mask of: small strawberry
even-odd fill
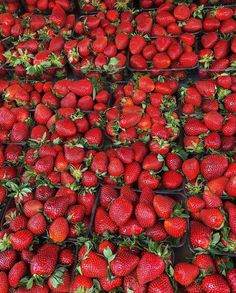
[[[150,293],[154,293],[159,291],[161,292],[170,293],[174,293],[174,289],[171,283],[169,277],[164,273],[157,278],[149,284],[148,291]]]
[[[28,269],[26,263],[23,261],[19,261],[13,266],[9,272],[8,276],[9,284],[10,286],[15,287],[19,285],[20,284],[20,280],[25,276],[26,276]]]
[[[5,272],[1,271],[0,274],[1,283],[0,284],[0,291],[3,293],[8,293],[9,291],[9,284],[7,274]]]
[[[65,241],[68,236],[69,232],[69,225],[67,221],[64,217],[58,217],[53,221],[49,227],[49,236],[52,241],[60,243],[61,242]]]
[[[195,265],[190,263],[182,262],[181,262],[177,264],[174,269],[174,277],[176,281],[180,284],[184,286],[188,286],[194,282],[194,281],[198,276],[200,272],[199,268]]]
[[[202,283],[202,288],[206,293],[215,292],[213,291],[218,291],[228,293],[230,292],[230,288],[227,283],[225,279],[220,275],[216,274],[212,274],[212,275],[207,276],[203,278]]]
[[[123,225],[129,220],[131,216],[133,211],[133,207],[131,202],[125,198],[123,197],[119,197],[112,202],[109,211],[109,215],[111,219],[112,220],[119,226]]]
[[[139,262],[139,257],[135,255],[131,252],[127,251],[120,251],[122,252],[118,252],[116,256],[112,262],[111,262],[110,266],[112,273],[116,276],[121,276],[119,277],[125,276],[131,273],[137,266]]]
[[[137,278],[140,284],[145,284],[151,281],[152,281],[158,277],[163,273],[165,268],[165,264],[163,260],[160,256],[153,254],[155,253],[148,252],[146,251],[141,258],[138,265],[137,270]]]

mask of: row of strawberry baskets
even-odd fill
[[[227,8],[227,13],[221,16],[220,8],[216,8],[214,15],[210,10],[199,7],[195,4],[191,4],[187,9],[189,14],[182,16],[175,9],[181,6],[174,6],[170,4],[164,11],[154,10],[131,12],[120,12],[112,10],[105,12],[100,12],[94,15],[81,16],[76,20],[74,15],[67,15],[61,23],[54,19],[52,14],[48,16],[25,14],[20,18],[11,16],[11,21],[7,25],[7,29],[4,33],[5,24],[2,25],[2,36],[5,40],[1,48],[2,62],[2,75],[6,71],[12,76],[35,79],[39,78],[50,79],[54,76],[62,77],[68,75],[72,71],[74,75],[80,77],[95,72],[107,75],[111,79],[120,80],[125,79],[130,72],[150,72],[154,77],[160,74],[177,76],[181,78],[186,78],[186,71],[198,68],[201,77],[209,77],[215,74],[227,71],[235,72],[235,52],[235,29],[234,6]],[[169,17],[167,22],[165,12]],[[112,11],[115,15],[109,15]]]

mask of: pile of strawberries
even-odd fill
[[[0,0],[0,257],[0,293],[87,293],[91,292],[158,293],[225,293],[236,292],[236,271],[234,259],[236,251],[236,92],[236,60],[236,4],[231,0],[217,1],[133,0],[39,0]]]

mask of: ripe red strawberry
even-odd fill
[[[216,274],[211,274],[213,275],[206,276],[202,281],[202,285],[201,285],[203,290],[207,293],[214,292],[214,291],[218,291],[228,293],[230,292],[230,288],[227,283],[225,279],[220,275]]]
[[[231,229],[234,234],[236,233],[236,228],[235,219],[234,221],[236,214],[236,207],[230,207],[228,210],[228,215],[229,225]]]
[[[122,235],[129,236],[131,237],[133,235],[140,235],[144,230],[142,226],[140,225],[136,219],[131,218],[131,219],[126,222],[123,226],[120,226],[119,233]]]
[[[170,216],[173,210],[173,208],[176,203],[174,199],[168,196],[164,195],[156,195],[153,200],[153,206],[157,214],[160,218],[168,219]]]
[[[37,253],[32,259],[30,263],[30,268],[31,274],[34,274],[42,276],[43,275],[51,275],[55,270],[57,263],[59,248],[60,247],[55,244],[54,244],[49,243],[45,244],[39,249]]]
[[[53,168],[53,157],[49,156],[45,156],[44,158],[39,159],[36,163],[34,167],[35,172],[39,174],[48,174],[52,172]]]
[[[0,274],[1,283],[0,284],[0,291],[3,293],[8,293],[9,291],[9,284],[7,274],[5,272],[1,271]]]
[[[131,148],[123,146],[119,148],[118,148],[116,152],[117,155],[120,160],[125,164],[129,164],[133,162],[134,160],[134,152]]]
[[[117,176],[117,177],[122,175],[124,172],[124,168],[123,164],[120,159],[116,158],[112,158],[111,157],[110,162],[108,166],[108,171],[111,176]]]
[[[196,82],[195,81],[195,85],[198,91],[201,95],[202,96],[206,98],[211,98],[215,96],[216,92],[215,82],[212,80],[200,80]]]
[[[190,158],[192,159],[187,159],[187,160],[183,162],[182,166],[182,170],[184,174],[188,179],[189,180],[194,180],[198,176],[200,168],[198,160],[194,158]]]
[[[211,256],[207,254],[198,254],[193,261],[193,265],[194,264],[200,268],[198,269],[202,269],[205,270],[206,273],[214,273],[216,270],[216,268],[213,260]]]
[[[9,284],[10,286],[15,287],[19,285],[20,281],[27,273],[28,269],[26,263],[23,261],[19,261],[13,266],[9,272],[8,276]]]
[[[218,112],[216,111],[211,111],[207,113],[203,116],[203,118],[204,122],[206,126],[207,126],[209,130],[214,131],[220,131],[222,128],[224,120],[223,116]]]
[[[124,224],[129,220],[131,216],[133,211],[133,207],[131,202],[125,198],[123,197],[119,197],[113,201],[110,206],[109,213],[110,218],[119,226],[123,225]]]
[[[236,197],[236,176],[234,176],[230,177],[230,178],[226,184],[225,189],[225,191],[229,196]]]
[[[183,182],[183,178],[179,172],[173,170],[169,170],[169,171],[164,172],[162,178],[162,184],[164,188],[169,189],[175,189],[181,186]]]
[[[107,278],[100,278],[99,281],[102,288],[104,290],[107,292],[109,292],[113,290],[122,285],[122,281],[123,281],[121,277],[115,277],[114,279],[110,280],[109,277],[105,277]]]
[[[64,217],[58,217],[53,221],[49,227],[49,236],[51,240],[57,243],[57,242],[59,243],[65,241],[68,236],[69,232],[69,225],[67,221]]]
[[[64,215],[67,209],[69,204],[68,199],[66,196],[59,196],[61,197],[57,197],[49,198],[44,205],[44,211],[47,216],[54,220],[55,219]]]
[[[148,187],[152,189],[157,189],[159,184],[159,180],[157,176],[150,171],[148,171],[144,170],[144,172],[143,170],[139,176],[138,181],[138,188],[140,189],[144,189],[142,188]]]
[[[181,262],[177,264],[174,269],[174,277],[176,281],[180,284],[184,286],[187,286],[193,283],[194,281],[198,276],[200,272],[199,268],[195,265],[190,263],[182,262]]]
[[[137,270],[137,278],[140,284],[145,284],[151,281],[152,281],[158,277],[164,272],[165,268],[165,264],[163,260],[160,256],[153,254],[155,253],[148,252],[146,251],[141,258],[138,265]]]
[[[160,292],[170,293],[174,293],[174,289],[168,277],[165,273],[163,273],[157,278],[149,284],[148,291],[150,293],[155,293],[159,291]]]
[[[149,227],[146,231],[147,236],[154,240],[154,241],[159,242],[164,240],[167,239],[168,235],[164,228],[164,226],[162,222],[157,222],[155,225],[150,228]]]
[[[40,235],[44,233],[45,232],[47,227],[47,223],[43,215],[39,213],[34,215],[33,215],[29,220],[27,224],[27,229],[31,231],[32,233],[36,235]]]
[[[187,135],[192,136],[197,136],[207,132],[208,131],[208,127],[207,129],[206,125],[196,118],[195,118],[189,117],[191,118],[187,118],[186,121],[187,122],[184,127],[184,130]]]
[[[107,277],[107,266],[108,264],[106,260],[101,256],[95,252],[91,250],[87,253],[87,249],[84,245],[80,250],[79,252],[79,256],[78,260],[80,261],[80,265],[82,274],[86,277],[93,278],[100,278]],[[82,257],[86,254],[86,258]]]
[[[3,129],[10,130],[15,122],[16,122],[16,118],[14,114],[8,109],[4,107],[1,107],[0,110],[0,124]]]
[[[105,152],[97,152],[93,158],[93,160],[91,166],[91,170],[94,172],[99,172],[97,173],[102,174],[107,171],[108,162],[107,157]]]
[[[132,55],[137,54],[139,54],[142,50],[146,44],[146,42],[143,36],[134,36],[130,39],[129,48],[129,49]]]
[[[130,113],[126,113],[122,114],[119,120],[119,123],[120,127],[127,129],[132,127],[136,125],[141,121],[142,115],[140,112],[134,112]]]
[[[136,273],[135,271],[130,274],[124,277],[124,288],[125,292],[128,292],[129,290],[133,290],[134,292],[145,293],[147,289],[147,287],[148,286],[139,284],[139,283],[137,279]]]
[[[200,212],[200,217],[201,219],[204,224],[212,229],[213,229],[217,230],[222,228],[224,224],[224,217],[222,213],[219,209],[215,208],[210,208],[208,209],[202,209]]]
[[[10,222],[10,228],[13,232],[17,232],[17,231],[25,229],[27,226],[28,219],[23,215],[16,215]]]
[[[139,257],[135,255],[131,252],[129,251],[121,251],[119,252],[118,252],[115,258],[111,263],[110,266],[112,273],[116,276],[121,276],[119,277],[125,276],[131,273],[137,266],[139,262]]]
[[[153,226],[154,225],[156,220],[156,216],[155,211],[151,204],[145,203],[146,202],[141,202],[137,204],[135,210],[135,214],[136,218],[141,226],[144,228],[148,228]]]
[[[138,162],[133,162],[131,163],[126,165],[126,166],[124,174],[124,180],[127,185],[130,185],[137,181],[139,174],[141,170],[141,168]]]
[[[0,270],[5,271],[9,271],[17,261],[17,255],[15,250],[9,249],[8,250],[0,252]]]
[[[59,27],[59,28],[64,26],[66,22],[66,14],[64,10],[61,6],[56,4],[53,9],[51,14],[49,18],[52,23]]]
[[[95,232],[101,235],[102,235],[107,232],[115,233],[116,232],[118,228],[116,224],[111,219],[108,214],[103,208],[99,207],[96,212],[94,226]]]
[[[20,251],[28,249],[31,245],[33,241],[33,236],[32,232],[26,229],[25,230],[21,230],[16,232],[15,233],[10,235],[10,241],[12,246],[15,250]]]
[[[191,243],[193,246],[194,247],[198,247],[206,250],[207,249],[210,247],[211,241],[211,234],[212,230],[208,227],[201,223],[197,221],[191,221],[190,226],[191,230],[190,231],[190,237]]]
[[[65,137],[74,136],[76,133],[77,132],[75,124],[71,120],[67,119],[64,119],[56,121],[55,126],[55,130],[59,136]]]
[[[236,288],[235,278],[236,274],[235,276],[236,272],[236,269],[235,268],[230,270],[229,270],[226,275],[226,278],[229,285],[232,291],[234,291]]]
[[[187,226],[186,219],[178,217],[174,217],[172,218],[166,219],[164,222],[164,227],[167,233],[171,236],[175,238],[180,238],[183,236],[187,229]]]
[[[92,279],[86,277],[84,276],[78,275],[74,277],[72,281],[71,288],[71,292],[74,293],[75,293],[81,289],[82,290],[86,289],[90,289],[94,286],[93,285]]]
[[[103,140],[103,135],[101,129],[96,127],[96,128],[89,129],[85,134],[84,137],[87,141],[89,145],[100,146]]]
[[[218,196],[222,196],[226,186],[228,179],[228,178],[223,176],[209,181],[208,180],[207,185],[208,189],[213,193]]]
[[[209,180],[214,179],[223,175],[223,173],[227,170],[228,166],[228,162],[227,158],[221,155],[217,155],[213,154],[206,157],[201,160],[200,165],[201,172],[205,179]]]
[[[118,193],[116,189],[111,185],[104,185],[101,187],[100,194],[100,202],[101,206],[105,208],[106,210],[109,206],[111,201],[118,197]]]

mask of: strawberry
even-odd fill
[[[226,193],[230,196],[235,197],[236,195],[235,189],[236,185],[236,176],[232,176],[226,184],[225,189]]]
[[[54,220],[57,218],[62,217],[65,213],[67,209],[69,204],[68,202],[68,198],[65,196],[61,196],[59,197],[49,198],[44,205],[44,211],[47,216]]]
[[[213,229],[217,230],[222,228],[224,224],[224,219],[223,215],[219,209],[215,208],[210,208],[208,209],[202,209],[200,212],[200,217],[202,221],[204,224],[212,229]]]
[[[235,290],[235,275],[236,271],[235,268],[230,270],[229,270],[226,275],[226,278],[229,285],[232,291]]]
[[[59,5],[55,5],[52,11],[52,13],[49,18],[52,23],[59,27],[63,27],[65,25],[66,19],[66,14],[62,7]]]
[[[2,293],[8,293],[9,291],[9,285],[8,278],[6,273],[2,271],[1,273],[0,271],[0,276],[1,280],[0,289]]]
[[[136,218],[141,226],[144,228],[147,228],[151,227],[155,224],[156,218],[155,211],[151,205],[143,202],[139,202],[141,203],[138,203],[135,209],[135,214]]]
[[[106,210],[109,206],[110,202],[114,199],[118,197],[118,193],[116,189],[112,188],[114,187],[110,185],[104,185],[101,187],[100,194],[100,203]]]
[[[113,222],[109,216],[109,215],[103,208],[99,207],[96,212],[95,218],[95,222],[94,224],[95,228],[95,232],[102,235],[106,232],[110,232],[115,233],[117,230],[117,225]]]
[[[153,206],[157,214],[160,218],[168,219],[170,216],[172,212],[173,208],[176,203],[175,200],[170,197],[163,195],[156,195],[153,200]]]
[[[199,269],[201,269],[205,270],[206,273],[214,273],[216,270],[216,268],[213,260],[211,256],[207,254],[198,254],[193,261],[193,264],[199,267]]]
[[[184,286],[187,286],[193,283],[194,281],[198,276],[200,272],[199,268],[195,265],[190,263],[183,262],[179,262],[174,268],[174,277],[177,282]]]
[[[142,226],[140,225],[136,219],[132,219],[132,217],[130,220],[126,222],[123,226],[120,226],[119,233],[122,235],[129,236],[136,235],[140,235],[144,230]]]
[[[58,217],[52,222],[49,228],[49,236],[52,241],[57,242],[63,242],[68,237],[69,231],[69,225],[66,219],[62,217]]]
[[[162,184],[164,188],[171,189],[175,189],[181,186],[183,182],[183,178],[180,173],[173,170],[169,170],[169,171],[164,172],[162,178]]]
[[[203,290],[208,293],[208,292],[212,292],[214,290],[219,290],[222,292],[226,292],[224,293],[230,292],[230,288],[227,283],[225,279],[221,276],[217,274],[213,274],[208,276],[207,276],[203,278],[202,282],[202,286],[201,284]]]
[[[134,55],[135,54],[139,54],[142,50],[146,44],[146,42],[143,36],[133,36],[130,40],[129,47],[130,53]]]
[[[163,273],[157,278],[149,284],[148,291],[149,293],[153,293],[158,292],[159,289],[160,293],[162,291],[168,293],[173,293],[174,291],[174,289],[168,277],[165,273]]]
[[[209,180],[214,179],[223,175],[223,173],[227,170],[228,166],[228,162],[227,158],[221,155],[217,155],[213,154],[203,158],[200,162],[200,168],[201,172],[205,179]]]
[[[137,278],[140,284],[145,284],[151,281],[152,281],[158,277],[163,273],[165,268],[165,264],[163,260],[160,256],[153,254],[155,253],[148,252],[146,251],[141,258],[138,265],[137,270]]]
[[[24,261],[19,261],[13,266],[9,272],[8,276],[9,284],[10,286],[15,287],[19,285],[21,279],[26,275],[28,270],[26,265]]]
[[[185,160],[182,165],[182,170],[184,174],[188,179],[189,180],[194,180],[198,176],[200,169],[199,163],[197,159],[193,158]]]
[[[104,290],[108,292],[113,290],[122,285],[122,278],[120,277],[115,277],[115,278],[111,280],[108,278],[100,278],[99,281],[102,288]]]
[[[0,270],[3,271],[9,271],[17,261],[17,256],[16,251],[11,249],[7,249],[7,250],[0,252]]]
[[[124,277],[124,288],[125,292],[129,292],[127,291],[131,290],[135,291],[139,293],[143,293],[146,292],[148,286],[139,284],[137,278],[135,270],[134,272]]]
[[[191,221],[190,225],[191,229],[190,237],[191,243],[194,247],[199,247],[203,249],[207,249],[210,247],[211,241],[211,229],[208,227],[199,222],[195,221]]]
[[[41,275],[50,275],[54,272],[56,267],[58,254],[59,248],[56,244],[46,243],[48,244],[45,244],[39,249],[37,253],[32,259],[30,263],[30,268],[31,274]]]
[[[84,246],[80,249],[79,253],[79,257],[78,259],[80,262],[81,270],[82,274],[86,277],[93,278],[100,278],[107,277],[107,261],[101,256],[95,252],[91,250],[87,252],[87,248]],[[88,254],[87,255],[85,259],[82,257],[86,254],[84,253]]]
[[[152,189],[157,189],[159,184],[159,178],[158,180],[157,176],[153,175],[151,171],[148,171],[144,170],[144,172],[143,170],[139,176],[138,181],[138,185],[139,189],[143,189],[144,187],[148,187]]]
[[[122,251],[117,253],[115,258],[114,259],[111,263],[110,266],[112,273],[116,276],[121,276],[119,277],[125,276],[131,273],[137,266],[139,262],[139,257],[128,251]]]
[[[124,174],[124,180],[127,185],[130,185],[136,181],[137,181],[139,174],[141,170],[141,168],[138,162],[133,162],[131,163],[126,165],[125,171]]]
[[[229,225],[233,233],[235,234],[236,230],[234,218],[236,214],[236,208],[234,207],[230,207],[228,210]]]
[[[183,236],[187,229],[187,224],[185,219],[178,217],[174,217],[172,218],[166,219],[164,222],[164,227],[167,233],[171,236],[175,238],[180,238]]]
[[[81,289],[82,290],[86,289],[90,289],[94,286],[93,285],[92,279],[91,279],[84,276],[78,275],[74,277],[72,281],[71,288],[71,292],[74,293]]]
[[[113,201],[110,206],[109,213],[110,218],[119,226],[123,225],[129,220],[131,216],[133,211],[133,207],[131,202],[125,198],[123,197],[119,197]],[[119,217],[116,216],[119,215]]]
[[[214,131],[218,131],[222,129],[224,119],[222,115],[216,111],[211,111],[207,113],[206,113],[203,118],[205,124],[208,128],[209,130]]]
[[[15,233],[10,235],[10,241],[12,246],[15,250],[20,251],[27,249],[30,247],[33,241],[33,236],[32,232],[26,229],[25,230],[21,230],[16,232]]]

